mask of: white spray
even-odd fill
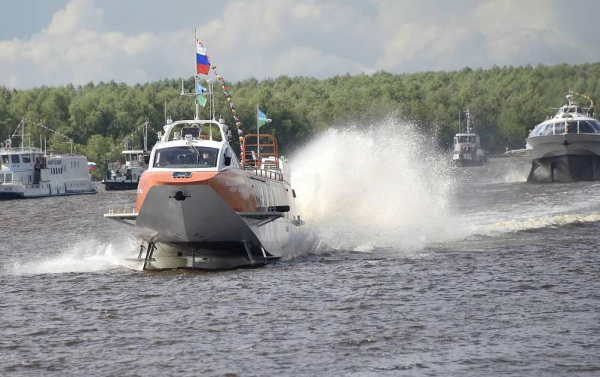
[[[407,251],[418,249],[427,244],[462,237],[462,232],[453,218],[450,202],[455,184],[445,158],[437,150],[433,140],[420,134],[412,125],[391,119],[377,126],[361,127],[356,126],[343,130],[330,129],[317,137],[291,159],[294,186],[298,195],[297,202],[300,212],[306,221],[309,232],[330,247],[336,249],[368,251],[374,248],[392,248]]]
[[[78,272],[91,272],[108,270],[122,266],[124,257],[131,257],[135,249],[135,240],[131,237],[123,237],[117,241],[109,243],[92,239],[76,242],[55,253],[51,253],[41,259],[37,259],[24,261],[18,260],[12,262],[6,269],[7,273],[15,275],[46,274]]]

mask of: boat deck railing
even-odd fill
[[[250,172],[255,175],[262,177],[280,181],[284,181],[282,172],[272,170],[268,170],[257,168],[250,166],[246,166],[245,169],[246,171]]]
[[[244,137],[241,148],[242,166],[260,169],[262,166],[278,169],[279,167],[279,157],[277,139],[273,135],[267,134],[249,134]]]

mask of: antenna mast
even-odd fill
[[[466,113],[466,133],[470,133],[471,131],[470,115],[470,111],[469,108],[467,108]]]

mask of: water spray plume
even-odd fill
[[[373,248],[398,248],[402,250],[413,250],[432,242],[438,242],[460,237],[461,233],[453,219],[450,203],[456,182],[452,175],[446,158],[436,149],[434,140],[418,132],[413,125],[390,118],[378,125],[365,127],[355,126],[340,130],[330,129],[317,137],[292,158],[293,184],[298,193],[297,204],[306,221],[309,231],[334,249],[369,250]]]

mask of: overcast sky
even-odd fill
[[[126,0],[1,0],[0,5],[0,85],[18,88],[27,88],[114,80],[134,84],[166,78],[188,77],[195,73],[194,28],[207,48],[211,61],[228,82],[253,77],[260,79],[284,75],[322,78],[347,74],[371,73],[382,70],[399,73],[433,70],[454,70],[468,66],[472,68],[510,65],[600,62],[600,42],[597,19],[600,14],[600,1],[592,0],[318,0],[172,0],[168,1]]]

